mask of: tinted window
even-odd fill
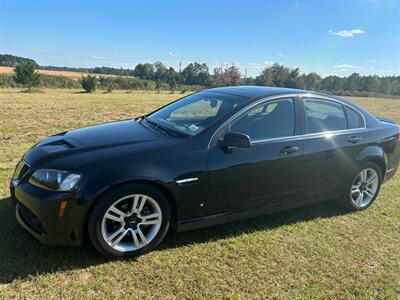
[[[267,139],[280,137],[291,136],[294,134],[294,107],[292,99],[281,99],[279,100],[269,101],[254,108],[245,113],[231,125],[231,131],[247,134],[253,141],[256,140]]]
[[[348,126],[350,129],[359,128],[363,128],[364,126],[363,120],[361,115],[357,112],[351,108],[347,107],[345,107],[346,113],[347,114]]]
[[[327,131],[331,131],[347,129],[347,123],[343,107],[341,104],[334,102],[325,100],[315,99],[304,99],[304,104],[306,113],[308,133],[315,133]]]

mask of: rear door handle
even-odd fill
[[[357,143],[361,141],[363,139],[360,137],[353,136],[349,138],[348,141],[349,142],[355,144],[353,143]]]
[[[283,148],[280,151],[280,153],[289,154],[293,153],[299,150],[299,147],[291,146],[287,146]]]

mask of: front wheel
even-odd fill
[[[147,185],[137,184],[125,186],[112,191],[99,199],[89,217],[88,226],[89,236],[93,244],[97,250],[106,256],[111,257],[134,257],[145,253],[155,248],[162,240],[168,231],[171,215],[167,199],[159,190]]]
[[[349,180],[347,185],[344,199],[344,203],[349,209],[354,210],[361,210],[365,209],[371,205],[374,201],[378,195],[381,186],[382,180],[382,176],[380,168],[374,163],[370,162],[361,166],[353,176]]]

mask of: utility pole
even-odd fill
[[[181,83],[181,67],[182,61],[180,61],[179,64],[179,69],[178,78],[178,82]]]

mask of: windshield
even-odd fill
[[[169,105],[155,112],[147,117],[147,120],[159,126],[173,130],[191,136],[199,133],[213,124],[234,109],[244,97],[216,93],[208,92],[202,92],[188,96]]]

